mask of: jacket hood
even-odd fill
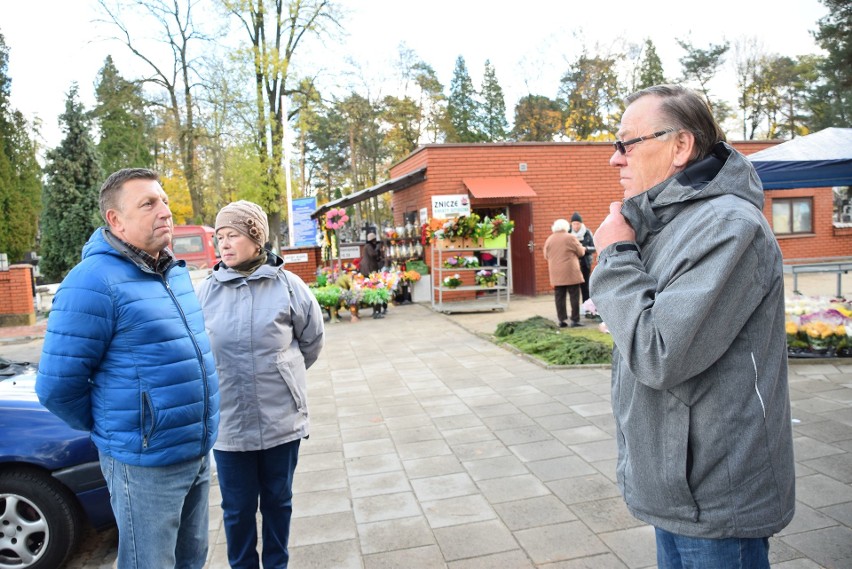
[[[743,155],[724,142],[715,145],[710,155],[699,161],[693,163],[683,170],[645,192],[624,200],[621,211],[636,233],[636,241],[641,244],[651,234],[660,230],[681,211],[692,203],[724,195],[733,195],[744,199],[762,211],[764,200],[764,195],[761,182],[751,162]]]
[[[90,256],[101,254],[120,254],[115,248],[108,243],[103,233],[108,229],[105,227],[100,227],[95,230],[82,249],[82,258],[85,259]]]

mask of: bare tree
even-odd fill
[[[197,156],[197,138],[194,94],[197,84],[199,60],[192,55],[192,46],[209,38],[196,27],[193,17],[193,10],[201,0],[139,0],[130,4],[127,0],[98,0],[110,23],[118,29],[117,39],[126,45],[131,52],[148,66],[151,74],[143,80],[164,89],[166,100],[154,102],[165,109],[177,132],[177,142],[181,165],[191,199],[193,219],[200,222],[204,213],[204,195],[198,171]],[[167,48],[171,55],[169,61],[160,61],[153,48],[143,48],[144,40],[132,34],[127,19],[122,12],[129,8],[139,9],[143,17],[153,20],[156,30],[156,41]]]
[[[273,250],[278,250],[280,240],[281,214],[283,195],[281,170],[283,147],[283,120],[290,120],[299,110],[290,108],[287,117],[283,117],[282,97],[289,97],[298,91],[299,81],[291,77],[290,68],[297,50],[307,37],[313,34],[321,35],[338,25],[336,8],[332,0],[222,0],[227,10],[240,21],[248,36],[252,69],[254,74],[255,109],[256,113],[255,142],[260,160],[266,176],[262,205],[267,212]]]

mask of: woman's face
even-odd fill
[[[220,252],[222,262],[229,268],[236,266],[255,257],[259,251],[259,246],[254,241],[244,234],[231,227],[222,227],[217,232],[218,247]]]

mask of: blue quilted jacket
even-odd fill
[[[142,466],[166,466],[208,454],[216,438],[219,418],[219,396],[216,369],[199,304],[183,261],[171,264],[164,277],[116,250],[105,240],[102,229],[97,229],[83,249],[83,260],[65,277],[53,301],[35,389],[42,404],[74,428],[91,431],[93,441],[100,451],[122,462]]]

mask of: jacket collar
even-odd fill
[[[636,233],[636,241],[641,244],[652,234],[660,231],[685,208],[694,202],[724,195],[736,195],[762,210],[764,199],[762,186],[755,170],[746,157],[725,143],[719,142],[708,157],[690,164],[687,168],[648,190],[625,200],[621,211]]]
[[[222,283],[241,280],[249,281],[264,278],[272,278],[283,268],[284,262],[282,258],[272,252],[267,252],[267,260],[266,264],[262,265],[247,277],[236,271],[228,267],[221,261],[214,266],[212,273],[212,277]]]

